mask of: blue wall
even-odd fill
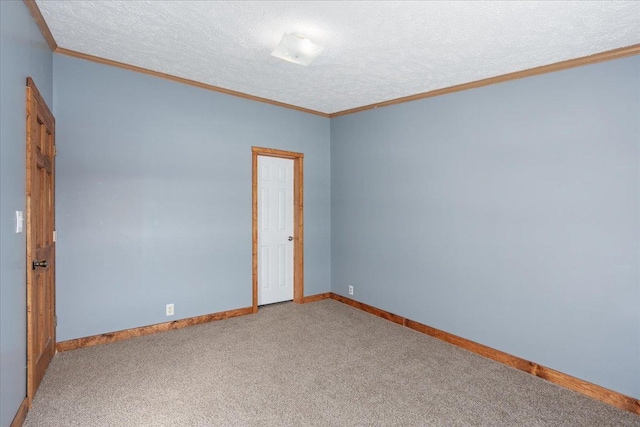
[[[57,301],[59,341],[248,306],[252,305],[251,146],[259,146],[304,152],[305,226],[305,296],[330,291],[330,188],[329,119],[209,91],[121,69],[54,54],[54,111],[57,123],[58,156],[57,161]],[[166,303],[175,303],[175,317],[165,317]]]
[[[25,186],[25,170],[26,154],[25,149],[26,127],[26,77],[31,76],[48,105],[52,107],[52,54],[24,3],[0,1],[0,222],[0,422],[0,426],[9,426],[26,394],[26,290],[25,285],[26,267],[26,234],[15,234],[15,210],[26,211]]]
[[[358,300],[635,397],[640,397],[640,305],[639,254],[640,232],[640,57],[634,57],[573,69],[336,118],[331,120],[332,234],[332,291],[346,296],[348,285],[353,285]]]
[[[0,124],[0,343],[0,427],[8,426],[26,393],[25,234],[14,234],[14,211],[24,209],[25,78],[31,75],[55,114],[59,154],[57,161],[57,304],[59,341],[251,305],[251,145],[305,152],[305,295],[331,291],[344,295],[353,284],[356,299],[638,398],[640,391],[640,57],[629,58],[355,114],[330,120],[60,55],[52,55],[23,2],[0,2]],[[164,317],[164,305],[176,303],[176,316]]]

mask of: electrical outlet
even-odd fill
[[[166,305],[166,316],[173,316],[174,314],[174,304],[172,303]]]
[[[348,291],[349,295],[353,295],[354,293],[353,285],[352,287],[351,284],[348,288]]]

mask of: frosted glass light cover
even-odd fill
[[[302,35],[298,34],[284,34],[281,40],[271,55],[278,58],[291,62],[305,66],[309,65],[322,51],[325,48],[311,42],[311,41]]]

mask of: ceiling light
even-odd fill
[[[271,54],[272,56],[291,62],[305,66],[309,65],[322,51],[324,47],[315,44],[303,35],[299,34],[287,34],[285,33],[279,43]]]

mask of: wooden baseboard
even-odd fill
[[[331,298],[331,294],[330,292],[326,292],[326,293],[317,294],[304,297],[302,302],[304,303],[308,303],[317,301]]]
[[[386,311],[377,308],[364,303],[359,302],[349,298],[336,294],[332,293],[331,298],[353,307],[390,321],[404,326],[405,319],[402,317]]]
[[[640,415],[640,400],[608,389],[538,364],[501,351],[449,333],[397,315],[331,292],[330,298],[348,305],[441,340],[474,353],[488,358],[511,367],[525,372],[566,388],[632,413]]]
[[[477,354],[559,385],[587,396],[630,412],[640,415],[640,400],[591,383],[538,364],[444,331],[420,323],[355,300],[330,292],[304,297],[303,304],[329,298],[411,329],[428,335]],[[66,351],[80,348],[109,343],[150,334],[171,330],[249,314],[253,313],[253,306],[239,309],[205,315],[147,326],[60,342],[56,346],[57,351]],[[25,398],[11,426],[22,426],[28,410],[28,400]]]
[[[60,352],[114,342],[136,337],[192,326],[249,314],[253,313],[253,307],[247,307],[238,309],[215,313],[173,321],[108,333],[60,342],[56,344],[56,350]]]
[[[62,352],[87,347],[114,342],[136,337],[167,331],[210,322],[254,313],[253,307],[245,308],[210,314],[157,324],[91,336],[60,342],[56,344],[56,351]],[[304,297],[302,303],[308,303],[331,298],[331,292],[317,294]]]
[[[21,427],[25,421],[29,408],[29,401],[27,397],[25,397],[22,402],[10,426],[11,427]]]

